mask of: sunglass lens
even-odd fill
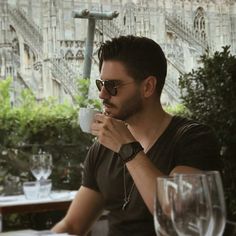
[[[96,80],[96,85],[99,91],[101,91],[103,86],[104,86],[106,90],[111,96],[115,96],[117,93],[117,91],[115,81],[106,81]]]
[[[101,91],[103,84],[104,83],[100,80],[96,80],[96,85],[99,91]]]
[[[104,84],[105,88],[111,96],[115,96],[117,93],[116,85],[114,81],[110,80],[112,81],[105,81]]]

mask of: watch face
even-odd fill
[[[124,162],[126,162],[134,158],[139,151],[143,150],[142,145],[141,147],[140,143],[136,142],[131,142],[133,143],[128,143],[121,146],[119,153],[118,153],[121,158]]]
[[[129,158],[133,153],[133,149],[131,145],[132,144],[126,144],[122,146],[121,150],[120,155],[122,155],[122,158]]]

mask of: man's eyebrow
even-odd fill
[[[104,78],[100,77],[99,79],[103,81],[118,81],[118,82],[122,80],[118,78]]]

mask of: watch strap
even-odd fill
[[[124,163],[126,163],[132,160],[139,152],[143,150],[143,148],[140,143],[136,141],[137,142],[133,142],[125,144],[122,145],[119,152],[118,153],[118,154]],[[130,152],[126,153],[124,152],[125,148],[126,150],[128,147],[129,151]]]

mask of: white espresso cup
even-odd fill
[[[79,118],[79,124],[81,128],[82,131],[87,133],[91,133],[91,126],[95,116],[97,113],[101,113],[100,112],[91,108],[84,108],[84,107],[79,109],[79,115],[78,120]]]

